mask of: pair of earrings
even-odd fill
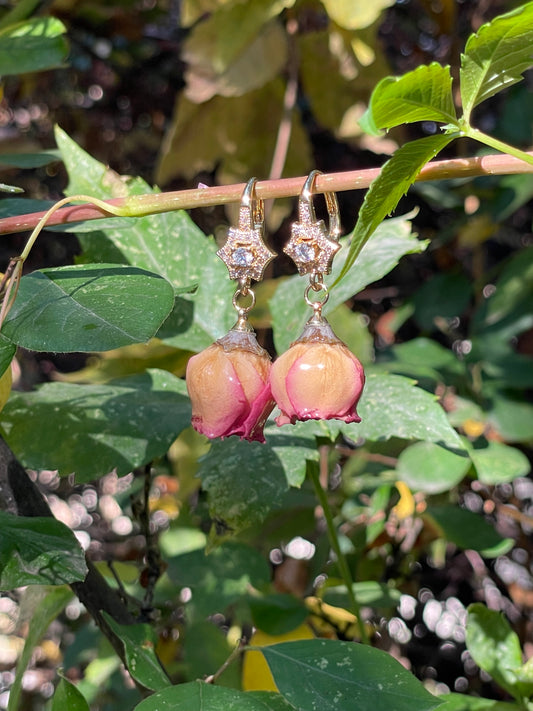
[[[340,219],[336,193],[325,193],[329,222],[327,231],[323,221],[316,219],[313,203],[313,193],[318,170],[308,176],[299,198],[298,219],[291,227],[291,237],[283,251],[293,259],[301,275],[310,275],[304,298],[313,311],[302,333],[289,349],[272,363],[269,355],[258,343],[247,316],[256,302],[250,282],[262,280],[266,265],[277,255],[264,242],[264,202],[256,197],[254,177],[247,184],[240,204],[238,227],[229,229],[227,241],[217,254],[226,264],[231,278],[238,283],[232,302],[238,317],[232,329],[208,348],[190,359],[187,367],[186,380],[192,406],[192,423],[195,429],[211,438],[237,435],[242,439],[264,441],[263,426],[276,404],[282,413],[275,419],[279,426],[299,420],[318,419],[340,419],[346,422],[360,422],[356,409],[364,384],[364,373],[361,363],[337,337],[321,311],[328,298],[328,290],[323,276],[330,273],[333,258],[339,249]]]

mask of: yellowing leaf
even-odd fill
[[[408,485],[402,481],[396,481],[395,485],[400,495],[400,501],[393,507],[392,511],[400,521],[413,516],[415,510],[415,500]]]
[[[367,27],[375,21],[379,16],[382,10],[393,5],[396,0],[373,0],[373,2],[368,2],[368,0],[322,0],[330,18],[339,25],[347,29],[358,29]]]
[[[178,100],[174,122],[165,140],[157,171],[158,184],[166,183],[176,176],[192,178],[203,170],[211,171],[220,164],[217,176],[218,183],[244,182],[251,175],[263,176],[268,175],[282,113],[284,89],[284,82],[277,78],[260,89],[249,92],[242,96],[229,98],[217,96],[202,104],[195,104],[182,96]],[[293,122],[290,144],[285,167],[285,175],[301,175],[311,167],[311,152],[309,142],[296,115]]]
[[[335,634],[341,632],[345,638],[355,637],[357,633],[357,619],[355,615],[344,608],[326,603],[319,597],[310,596],[305,599],[306,606],[313,616],[312,623],[315,630],[319,632],[321,636]]]
[[[11,391],[12,383],[12,370],[10,365],[0,378],[0,411],[2,410],[6,403],[9,397]]]
[[[252,37],[249,43],[229,65],[219,68],[212,62],[206,47],[186,46],[183,57],[188,65],[185,75],[186,85],[185,94],[187,98],[196,103],[205,102],[217,94],[224,96],[240,96],[246,92],[260,87],[275,77],[283,68],[287,59],[287,39],[284,29],[276,19],[267,23],[258,34]]]
[[[244,657],[242,675],[242,688],[246,691],[258,690],[273,691],[278,691],[268,665],[262,653],[256,650],[246,651]],[[262,647],[283,642],[315,638],[312,632],[307,624],[303,624],[295,629],[287,633],[275,636],[266,634],[259,629],[254,633],[250,641],[250,646],[257,646]]]

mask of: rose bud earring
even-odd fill
[[[313,314],[306,324],[300,337],[274,362],[271,372],[272,394],[282,413],[275,419],[279,426],[299,420],[318,419],[338,419],[348,422],[360,422],[356,407],[363,389],[365,378],[362,365],[343,342],[335,335],[330,325],[322,315],[322,308],[329,298],[328,289],[323,280],[324,275],[330,273],[333,257],[339,249],[340,219],[337,199],[335,193],[324,193],[329,217],[329,228],[327,232],[324,222],[316,220],[312,197],[316,178],[320,171],[314,170],[308,176],[299,199],[299,220],[292,225],[290,239],[283,251],[293,259],[301,275],[309,274],[309,284],[305,291],[305,301],[313,310]],[[322,293],[322,300],[311,300],[310,292]]]
[[[276,255],[264,243],[264,202],[256,197],[255,190],[256,179],[252,178],[246,185],[240,205],[238,227],[229,229],[227,242],[217,253],[227,266],[230,278],[237,281],[238,285],[233,298],[233,304],[238,316],[237,322],[229,332],[206,349],[189,360],[186,372],[186,382],[192,405],[192,425],[199,432],[211,438],[235,435],[247,440],[264,442],[263,426],[275,403],[272,398],[269,379],[271,364],[270,356],[257,342],[254,330],[248,322],[248,313],[255,304],[255,296],[250,286],[251,280],[260,281],[267,265]]]

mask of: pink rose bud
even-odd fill
[[[318,315],[311,318],[306,325],[302,334],[273,364],[271,372],[271,381],[272,393],[282,413],[276,419],[278,426],[290,423],[294,424],[297,420],[320,419],[339,419],[348,423],[362,421],[355,409],[362,393],[365,380],[363,368],[360,362],[334,333],[329,324],[322,316]]]
[[[243,439],[264,442],[263,426],[275,404],[272,398],[269,380],[271,361],[267,352],[258,345],[254,331],[232,330],[222,338],[189,360],[186,373],[186,382],[192,405],[192,425],[199,432],[210,438],[238,435]]]

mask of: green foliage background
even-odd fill
[[[143,709],[302,709],[403,709],[529,709],[533,692],[531,657],[531,445],[533,441],[531,175],[418,182],[398,205],[422,166],[435,156],[460,157],[488,146],[528,160],[533,112],[529,74],[533,3],[494,2],[489,17],[481,3],[374,2],[331,0],[185,0],[181,2],[22,1],[5,10],[0,20],[0,69],[5,81],[0,126],[11,138],[0,143],[5,193],[26,190],[26,196],[2,199],[2,217],[43,210],[63,194],[121,198],[173,188],[303,174],[314,166],[326,172],[386,165],[364,199],[354,191],[339,196],[346,236],[330,282],[335,284],[325,312],[336,332],[364,362],[368,379],[359,409],[363,423],[309,422],[279,429],[270,423],[265,446],[231,439],[210,443],[192,431],[183,374],[188,357],[224,334],[233,323],[232,286],[216,253],[229,218],[221,208],[88,222],[42,234],[31,253],[15,304],[1,330],[0,365],[5,372],[15,353],[20,374],[0,418],[3,437],[22,465],[33,470],[59,521],[0,514],[0,581],[12,623],[0,621],[0,634],[18,649],[1,678],[0,708]],[[302,281],[282,258],[258,289],[254,325],[272,354],[284,352],[307,318]],[[118,588],[135,624],[124,625],[104,611],[105,624],[121,642],[121,662],[86,610],[76,607],[67,585],[84,585],[84,556],[70,528],[74,528],[111,588]],[[298,628],[305,620],[317,639],[277,643],[264,651],[278,690],[250,691],[234,649],[239,638],[249,640],[255,628],[275,636]],[[296,210],[294,200],[278,202],[269,214],[269,240],[280,253]],[[28,694],[24,673],[37,647],[48,684]],[[23,242],[11,236],[1,246],[5,265]]]

